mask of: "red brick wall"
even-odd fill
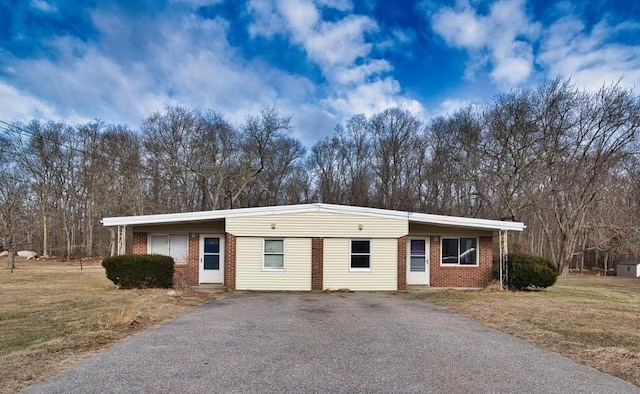
[[[323,238],[312,238],[312,244],[311,271],[311,289],[316,290],[323,291]]]
[[[486,287],[492,278],[492,263],[493,259],[492,240],[491,236],[479,237],[479,266],[468,267],[462,266],[440,266],[441,255],[440,248],[440,237],[430,237],[430,284],[434,287],[456,287],[477,288]]]
[[[406,291],[407,287],[406,278],[406,270],[407,264],[406,260],[407,258],[406,254],[407,250],[407,236],[398,238],[397,265],[397,291]]]
[[[132,254],[147,254],[147,248],[148,244],[147,239],[147,233],[143,232],[134,232],[132,240]]]
[[[199,285],[199,234],[193,233],[188,234],[188,245],[187,264],[176,264],[174,267],[174,287],[185,287]]]
[[[228,292],[229,291],[235,291],[236,287],[236,237],[230,233],[226,233],[225,238],[225,247],[224,270],[224,284]]]

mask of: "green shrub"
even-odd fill
[[[510,288],[520,290],[530,288],[545,288],[553,285],[556,281],[558,274],[557,269],[551,261],[538,256],[525,254],[510,254],[507,261],[508,273],[507,283]]]
[[[174,261],[172,257],[159,255],[137,254],[130,254],[106,258],[101,262],[106,271],[107,278],[122,289],[141,288],[171,288],[173,283]]]

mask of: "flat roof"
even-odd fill
[[[615,264],[620,265],[625,265],[634,266],[640,264],[640,262],[630,261],[622,261]]]
[[[323,212],[352,214],[393,219],[404,219],[410,222],[456,227],[493,230],[523,231],[525,227],[524,223],[463,217],[439,215],[353,206],[318,203],[308,204],[273,206],[191,212],[148,215],[115,217],[102,218],[103,226],[116,226],[162,224],[194,222],[240,217],[264,215],[291,214],[313,212]]]

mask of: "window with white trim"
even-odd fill
[[[169,234],[167,235],[151,235],[149,246],[149,250],[150,254],[157,254],[171,256],[174,260],[176,264],[187,264],[188,242],[188,234]]]
[[[268,270],[284,270],[284,239],[264,239],[263,269]]]
[[[370,270],[370,253],[370,240],[351,240],[350,269],[355,270]]]
[[[441,265],[459,265],[463,266],[467,265],[478,265],[478,255],[477,251],[478,239],[475,237],[457,237],[459,238],[442,237],[441,258]]]

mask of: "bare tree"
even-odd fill
[[[392,108],[373,116],[370,122],[373,135],[375,140],[373,145],[374,159],[373,167],[376,174],[376,189],[375,204],[380,207],[385,207],[395,209],[411,209],[416,196],[415,180],[414,173],[422,167],[423,157],[420,147],[419,140],[423,131],[421,122],[409,112],[396,108]]]
[[[13,157],[15,154],[15,148],[11,140],[3,136],[0,136],[0,242],[3,248],[9,252],[8,263],[12,273],[15,266],[15,253],[20,245],[25,242],[26,229],[29,225],[26,206],[28,187],[28,181],[24,176]]]

